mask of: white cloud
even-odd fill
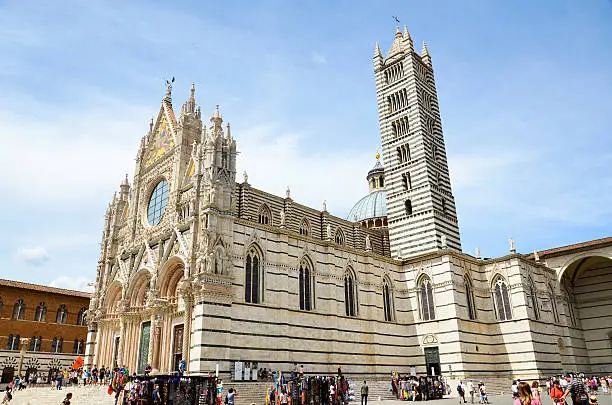
[[[312,55],[311,59],[313,63],[320,65],[326,64],[327,62],[326,58],[324,56],[317,52],[314,52]]]
[[[79,291],[92,292],[94,291],[93,287],[88,285],[91,281],[84,277],[76,277],[60,276],[56,278],[49,284],[51,287],[62,288]]]
[[[31,266],[42,266],[47,263],[51,259],[45,248],[41,247],[35,247],[33,248],[19,248],[15,255],[17,260]]]

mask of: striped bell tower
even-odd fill
[[[414,49],[413,41],[405,26],[403,34],[397,26],[395,38],[386,58],[376,43],[373,63],[374,67],[379,118],[385,169],[387,197],[388,223],[391,253],[394,258],[404,258],[441,249],[461,250],[458,222],[451,186],[431,57],[424,43],[420,56]]]

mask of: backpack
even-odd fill
[[[464,393],[462,392],[464,391],[462,386],[460,385],[458,385],[457,388],[457,392],[460,394]]]

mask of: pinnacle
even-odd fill
[[[374,56],[376,57],[380,57],[378,56],[382,57],[382,54],[378,43],[377,41],[375,47],[375,51]]]
[[[403,36],[406,38],[411,39],[411,37],[406,25],[404,25],[404,32]]]
[[[427,49],[425,41],[423,41],[423,46],[421,55],[422,57],[429,56],[428,49]]]
[[[399,25],[396,25],[396,30],[395,37],[398,38],[398,37],[402,37],[402,32],[400,30]]]

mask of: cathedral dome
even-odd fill
[[[365,220],[385,217],[387,216],[386,193],[385,189],[380,189],[371,192],[356,203],[350,211],[347,217],[347,220],[356,222]]]
[[[371,228],[387,227],[387,205],[384,175],[384,167],[380,161],[380,154],[376,153],[376,162],[374,166],[368,173],[366,178],[368,182],[369,189],[369,193],[358,201],[349,212],[347,216],[347,220],[357,222],[361,222],[364,227]]]

